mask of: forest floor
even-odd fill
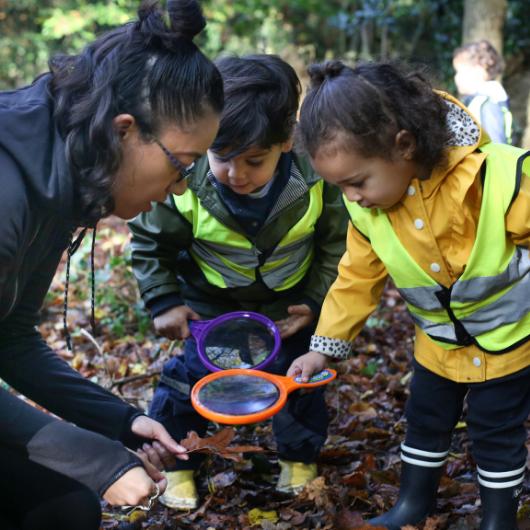
[[[175,512],[157,504],[147,513],[140,511],[129,513],[104,505],[103,529],[241,529],[260,528],[268,530],[307,529],[346,530],[368,528],[362,521],[391,507],[398,491],[399,471],[399,447],[406,429],[403,413],[411,375],[412,323],[396,290],[389,284],[379,306],[356,341],[354,358],[335,364],[339,376],[326,391],[331,421],[328,440],[318,460],[319,476],[297,498],[276,492],[274,487],[279,471],[270,421],[238,428],[234,443],[259,446],[265,450],[236,463],[216,456],[208,457],[198,473],[197,482],[201,500],[199,508],[190,512]],[[180,346],[155,336],[138,294],[135,281],[130,269],[129,238],[125,225],[116,221],[106,221],[99,226],[96,253],[96,318],[98,322],[97,348],[89,336],[90,293],[89,262],[90,247],[88,237],[72,260],[68,326],[74,338],[74,354],[66,351],[62,321],[64,278],[63,266],[58,271],[47,299],[41,329],[51,346],[76,369],[86,376],[144,410],[148,408],[159,371],[169,355],[179,354]],[[419,528],[461,530],[478,528],[480,511],[475,470],[464,417],[457,427],[440,489],[437,513]],[[519,512],[520,530],[530,530],[530,490],[528,481]],[[211,425],[210,435],[219,430],[221,426]]]

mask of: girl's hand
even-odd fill
[[[179,339],[184,339],[190,336],[190,332],[188,324],[188,320],[199,320],[200,316],[189,307],[185,305],[173,307],[154,318],[154,326],[157,333],[166,337],[172,340]]]
[[[289,315],[287,318],[277,321],[275,323],[279,329],[281,338],[284,339],[293,335],[300,330],[310,324],[314,320],[315,316],[313,312],[307,304],[301,304],[299,305],[292,305],[287,308]]]
[[[287,372],[287,376],[294,377],[300,377],[301,382],[307,382],[312,375],[321,371],[324,369],[328,361],[327,356],[318,352],[311,351],[295,359],[292,363]]]
[[[164,491],[166,486],[166,480],[157,469],[151,469],[151,472],[156,471],[157,475],[163,478],[159,481],[153,481],[144,467],[134,467],[125,473],[106,490],[103,497],[110,505],[127,505],[134,506],[142,504],[147,504],[149,497],[153,496],[156,492],[156,487],[155,483],[158,484],[160,492]]]
[[[182,460],[188,460],[187,450],[176,442],[169,434],[162,424],[144,415],[135,418],[131,426],[132,432],[137,435],[150,440],[156,440],[165,450]]]

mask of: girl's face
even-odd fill
[[[282,153],[287,152],[292,148],[292,142],[288,141],[282,144],[275,144],[269,148],[251,147],[242,153],[228,160],[223,160],[222,156],[223,152],[218,153],[208,150],[208,156],[209,164],[213,174],[218,181],[227,186],[236,193],[241,195],[245,195],[257,190],[267,184],[274,176],[279,159]]]
[[[354,202],[365,208],[372,208],[389,209],[398,203],[404,195],[412,179],[422,175],[420,166],[412,160],[415,147],[415,143],[409,132],[401,131],[396,138],[403,134],[409,135],[400,139],[405,141],[398,147],[394,148],[391,160],[375,157],[367,158],[355,151],[347,151],[343,149],[319,149],[311,162],[316,172],[322,176],[324,180],[339,187],[349,201]]]
[[[120,131],[123,156],[121,165],[116,175],[112,191],[115,203],[114,215],[124,219],[131,219],[140,213],[151,210],[151,202],[163,202],[169,194],[174,193],[179,195],[185,192],[187,187],[185,179],[178,182],[181,172],[157,142],[145,140],[141,137],[133,115],[123,114],[114,118],[114,125]],[[173,156],[182,167],[188,166],[204,154],[216,136],[219,125],[219,116],[213,112],[206,115],[193,124],[185,127],[167,126],[157,135],[157,139]]]

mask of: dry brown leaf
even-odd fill
[[[195,431],[189,431],[187,437],[179,442],[186,449],[188,453],[195,452],[218,455],[218,456],[235,461],[242,461],[242,453],[247,452],[262,452],[263,448],[257,446],[247,445],[229,445],[235,435],[235,429],[228,427],[221,430],[212,436],[203,438],[199,437]]]

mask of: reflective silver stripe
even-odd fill
[[[436,323],[421,317],[411,311],[411,315],[414,321],[424,332],[433,337],[438,337],[450,343],[458,344],[458,342],[453,324],[451,323],[444,324]]]
[[[203,249],[192,243],[192,249],[191,247],[192,255],[196,251],[197,256],[207,262],[209,266],[213,268],[216,272],[222,276],[227,288],[228,287],[239,287],[249,285],[255,281],[254,279],[241,274],[229,267],[219,258],[214,254]],[[257,259],[255,263],[251,268],[253,270],[257,264]]]
[[[442,308],[442,304],[434,294],[442,288],[437,285],[430,287],[397,288],[404,299],[410,304],[426,311],[438,310]]]
[[[526,276],[530,271],[530,257],[528,249],[521,247],[517,247],[507,268],[501,273],[495,276],[483,277],[478,277],[456,282],[453,287],[451,293],[451,300],[459,302],[472,302],[478,299],[484,299],[517,282]]]
[[[303,237],[285,246],[281,247],[277,247],[268,259],[268,261],[273,261],[287,257],[292,254],[299,249],[306,247],[311,247],[312,249],[313,244],[314,232],[311,232]]]
[[[227,287],[238,287],[248,285],[254,282],[254,279],[239,273],[224,263],[214,252],[218,253],[229,261],[236,262],[239,266],[253,270],[258,267],[259,263],[258,257],[259,253],[255,247],[248,249],[241,249],[215,243],[198,240],[193,240],[191,248],[192,252],[199,258],[205,261],[222,276]],[[291,258],[287,262],[262,273],[262,277],[265,284],[272,289],[281,285],[292,275],[296,272],[308,254],[313,250],[314,243],[313,232],[298,240],[275,251],[268,257],[267,263],[286,258]]]
[[[299,269],[307,256],[312,252],[314,243],[312,237],[305,239],[303,246],[293,252],[285,253],[285,257],[292,256],[287,262],[277,267],[275,267],[267,271],[260,271],[264,282],[269,288],[273,289],[280,286]],[[278,256],[274,254],[268,259],[272,261]]]
[[[238,263],[241,267],[250,268],[255,268],[259,263],[257,257],[258,253],[255,248],[250,248],[248,249],[233,247],[205,240],[195,239],[192,243],[192,250],[199,256],[207,262],[213,251],[230,261]]]
[[[495,301],[482,308],[478,309],[470,315],[460,319],[460,320],[470,335],[476,336],[495,329],[501,326],[519,321],[530,312],[530,275],[528,275],[515,286]]]
[[[494,276],[480,277],[456,281],[451,290],[451,301],[465,303],[484,299],[525,278],[530,272],[530,257],[528,249],[517,246],[509,264],[503,272]],[[408,288],[397,288],[404,299],[410,304],[426,311],[430,311],[443,308],[435,294],[442,288],[436,285],[431,286]]]

